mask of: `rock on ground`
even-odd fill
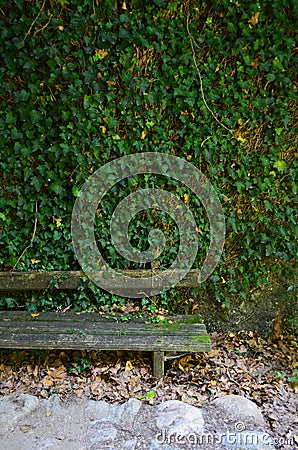
[[[274,449],[272,440],[267,431],[265,422],[257,406],[251,401],[240,396],[229,395],[221,397],[201,408],[195,407],[177,400],[166,401],[156,406],[145,404],[135,398],[130,398],[125,404],[109,404],[104,401],[82,400],[73,398],[63,405],[56,394],[45,400],[22,394],[8,396],[0,398],[0,446],[2,450],[39,450],[43,449],[72,450],[89,450],[120,449],[135,450],[139,449],[154,450],[194,449],[215,450],[265,450]]]

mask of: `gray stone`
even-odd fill
[[[0,428],[2,429],[11,427],[20,419],[28,415],[38,407],[39,403],[38,398],[28,394],[22,394],[16,395],[12,394],[7,396],[0,398]]]
[[[176,450],[176,448],[171,446],[167,444],[161,444],[161,445],[156,442],[152,442],[148,448],[148,450]]]
[[[89,401],[85,409],[84,414],[86,418],[92,421],[103,421],[113,423],[117,423],[128,421],[133,421],[140,409],[142,403],[138,399],[132,398],[125,403],[121,405],[116,405],[109,404],[104,401]]]
[[[50,449],[56,448],[60,448],[58,447],[60,443],[59,440],[55,439],[47,439],[37,443],[33,446],[31,446],[23,450],[33,450],[31,449],[38,450],[46,450],[52,448]]]
[[[64,415],[65,413],[65,408],[62,407],[60,399],[58,395],[56,394],[52,394],[48,399],[44,400],[46,407],[46,410],[49,414],[49,412],[53,415]]]
[[[273,444],[272,438],[266,433],[260,432],[250,432],[239,432],[225,433],[218,435],[219,440],[224,447],[228,450],[270,450],[275,448]]]
[[[235,421],[235,431],[242,431],[247,428],[246,423],[260,425],[264,427],[266,426],[264,419],[259,409],[256,404],[251,401],[243,396],[235,395],[230,394],[220,397],[214,400],[210,403],[210,407],[220,409],[229,417],[229,421]],[[237,424],[243,423],[242,429],[237,428]]]
[[[136,447],[137,443],[137,439],[136,438],[134,439],[129,440],[124,443],[123,442],[122,449],[125,450],[134,450]]]
[[[198,408],[183,402],[176,400],[171,400],[160,404],[157,408],[156,423],[157,427],[164,433],[166,429],[166,442],[170,437],[171,435],[182,436],[186,436],[191,433],[202,434],[204,431],[204,420],[202,411]]]
[[[139,400],[134,398],[130,398],[126,403],[120,406],[120,414],[121,414],[120,418],[120,422],[131,421],[133,421],[137,414],[138,414],[142,404]]]
[[[98,401],[90,400],[84,411],[84,414],[86,418],[92,421],[97,421],[97,422],[101,421],[114,422],[115,420],[114,407],[104,401]]]
[[[93,425],[91,431],[89,435],[89,440],[92,445],[94,444],[98,444],[103,443],[108,441],[112,441],[116,438],[117,434],[117,430],[112,424],[106,423],[103,424],[102,421],[96,421]]]

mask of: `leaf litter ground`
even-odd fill
[[[47,398],[53,394],[58,394],[62,401],[75,397],[86,399],[101,400],[112,403],[123,403],[133,396],[152,406],[167,400],[177,399],[199,407],[206,405],[213,399],[226,394],[242,395],[255,402],[261,410],[273,437],[282,440],[294,437],[298,445],[297,426],[297,395],[298,391],[297,368],[297,343],[293,338],[282,336],[275,340],[271,337],[264,338],[253,332],[242,331],[237,333],[212,333],[212,349],[210,353],[177,355],[173,354],[166,356],[166,376],[160,382],[153,377],[151,367],[152,361],[150,353],[140,352],[106,352],[50,351],[0,350],[0,395],[27,393],[42,398]]]

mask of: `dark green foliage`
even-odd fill
[[[295,86],[297,5],[294,1],[264,0],[260,2],[220,0],[203,3],[183,0],[145,2],[129,1],[125,10],[113,2],[84,0],[8,1],[0,0],[1,55],[0,74],[0,172],[0,270],[9,270],[17,264],[16,270],[50,270],[79,269],[71,244],[70,221],[75,198],[84,182],[95,170],[109,161],[127,154],[148,151],[170,153],[188,160],[206,175],[218,193],[226,215],[227,231],[225,250],[220,265],[198,291],[228,305],[233,296],[246,298],[251,288],[265,282],[269,271],[279,269],[286,273],[288,264],[295,258],[297,233],[295,214],[297,199],[294,116],[297,111],[297,91]],[[111,265],[121,268],[130,267],[109,243],[109,223],[113,210],[121,199],[137,189],[154,186],[169,190],[186,200],[197,220],[201,246],[195,266],[201,267],[209,244],[209,224],[200,201],[192,196],[188,188],[175,181],[156,176],[135,176],[114,186],[99,207],[96,222],[98,244]],[[132,243],[142,249],[147,249],[148,228],[160,227],[167,237],[167,249],[159,259],[160,267],[166,267],[175,257],[179,243],[178,231],[171,218],[154,209],[138,215],[130,226]],[[28,295],[28,308],[56,309],[59,305],[85,309],[92,304],[107,305],[118,300],[92,286],[92,295],[82,288],[71,301],[69,295],[44,293],[32,306],[32,296]],[[208,105],[226,128],[217,123],[204,104],[186,25],[188,13],[190,32],[195,40],[196,59],[201,72],[203,89]],[[181,303],[179,291],[160,295],[160,305],[174,310]],[[4,307],[14,307],[19,301],[10,297],[2,301]],[[23,250],[31,243],[22,258],[18,261]]]

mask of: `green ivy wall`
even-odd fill
[[[135,0],[124,2],[89,0],[4,1],[0,0],[1,55],[0,80],[0,270],[80,270],[73,252],[70,229],[72,208],[79,190],[89,175],[106,163],[127,154],[150,151],[168,153],[188,160],[206,175],[216,190],[225,212],[227,232],[224,253],[214,273],[195,293],[228,308],[235,298],[247,299],[251,290],[266,283],[271,273],[279,273],[292,285],[291,264],[297,253],[296,203],[297,143],[295,128],[297,117],[297,85],[295,79],[297,68],[297,3],[289,0],[263,0],[256,2],[246,0],[174,1],[157,0],[149,2]],[[190,207],[197,220],[200,248],[195,267],[200,267],[209,244],[209,224],[201,204],[186,187],[173,180],[149,175],[134,177],[116,186],[99,208],[96,220],[98,243],[110,263],[121,268],[130,267],[108,243],[110,216],[119,201],[137,188],[159,186],[175,193]],[[13,307],[26,303],[27,309],[54,309],[71,305],[76,309],[85,309],[93,305],[104,307],[123,301],[91,286],[72,295],[47,292],[18,297],[2,295],[2,308]],[[162,269],[174,258],[179,244],[178,230],[170,219],[156,210],[139,214],[130,226],[132,241],[140,248],[147,248],[147,226],[159,226],[167,236],[167,248],[158,263]],[[177,288],[151,301],[143,299],[143,306],[155,310],[155,305],[174,311],[181,311],[187,301]]]

